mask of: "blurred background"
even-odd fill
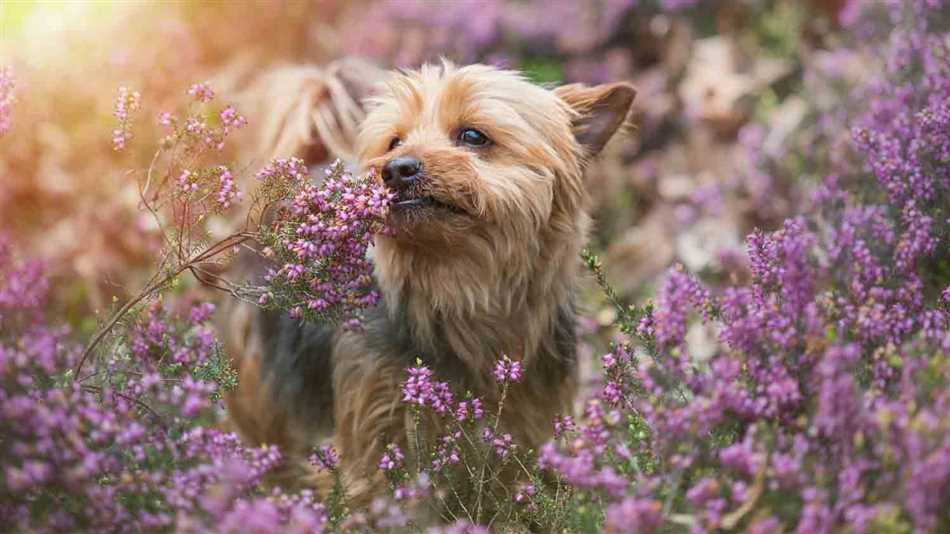
[[[17,102],[12,111],[10,131],[0,139],[0,226],[23,255],[45,257],[54,276],[56,306],[80,332],[93,329],[96,312],[136,290],[152,268],[160,241],[155,224],[138,209],[136,178],[148,165],[162,133],[155,120],[159,112],[177,106],[191,83],[209,80],[223,102],[235,102],[250,121],[221,157],[252,174],[263,162],[260,130],[275,113],[259,81],[281,66],[307,66],[322,70],[341,58],[361,58],[380,68],[409,67],[444,56],[459,63],[484,62],[520,69],[538,83],[630,81],[638,88],[635,134],[612,143],[588,175],[596,225],[592,248],[602,257],[610,280],[625,299],[640,301],[652,294],[658,277],[675,261],[714,285],[740,281],[748,275],[742,259],[743,237],[754,229],[774,230],[786,216],[801,209],[803,194],[815,177],[791,158],[779,159],[793,147],[816,142],[830,125],[810,122],[835,101],[830,95],[864,75],[862,58],[840,52],[840,41],[851,38],[840,28],[854,6],[843,0],[784,1],[772,0],[701,1],[697,0],[347,1],[185,2],[28,2],[10,0],[0,3],[0,65],[11,65],[17,79]],[[117,86],[140,91],[143,105],[127,150],[112,150],[113,108]],[[610,336],[611,313],[591,281],[585,305],[586,352],[598,351]],[[359,95],[373,74],[361,67],[343,74],[349,90]],[[305,148],[313,164],[334,156],[318,139]]]

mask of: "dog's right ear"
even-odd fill
[[[613,135],[626,123],[637,91],[630,84],[621,82],[590,87],[582,84],[571,84],[555,88],[554,93],[560,98],[576,113],[572,126],[575,137],[585,150],[587,156],[593,156],[600,152]]]
[[[365,61],[350,59],[332,63],[324,68],[313,66],[297,66],[277,68],[263,75],[250,90],[261,126],[259,143],[261,156],[267,158],[296,156],[304,159],[308,166],[336,159],[353,160],[356,131],[365,114],[361,102],[388,73]]]

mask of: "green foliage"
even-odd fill
[[[522,71],[528,79],[534,82],[542,84],[554,84],[561,83],[564,78],[563,66],[560,60],[556,59],[542,57],[524,58],[520,67]]]
[[[771,54],[781,57],[789,57],[794,55],[798,52],[808,9],[799,2],[778,1],[769,9],[756,19],[755,29],[763,49]]]
[[[231,360],[223,351],[219,343],[215,343],[207,360],[206,360],[193,369],[192,376],[197,380],[217,384],[217,388],[210,396],[211,400],[215,401],[219,401],[223,393],[231,392],[238,386],[238,371],[231,365]]]

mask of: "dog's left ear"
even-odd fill
[[[600,152],[616,131],[622,127],[628,118],[636,92],[631,84],[620,82],[589,87],[582,84],[571,84],[555,88],[554,93],[570,106],[577,113],[572,126],[575,137],[586,151],[586,155],[593,156]]]

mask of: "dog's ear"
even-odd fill
[[[600,152],[613,135],[626,123],[637,91],[630,84],[621,82],[590,87],[582,84],[571,84],[555,88],[554,93],[564,101],[576,114],[572,127],[576,139],[586,151],[586,155],[593,156]]]
[[[385,71],[364,61],[350,59],[332,63],[326,67],[300,66],[278,68],[262,76],[252,90],[255,94],[257,113],[261,120],[260,147],[262,155],[269,158],[295,156],[303,158],[310,165],[337,158],[348,160],[355,158],[353,146],[358,126],[365,115],[360,101],[369,94],[373,86],[386,75]]]

